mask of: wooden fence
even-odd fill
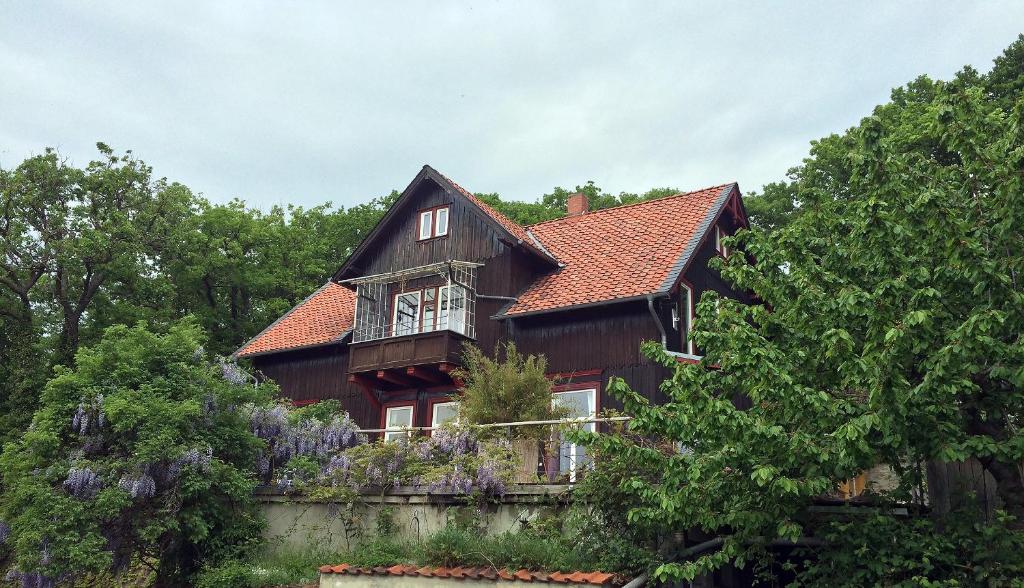
[[[926,469],[930,503],[933,510],[941,515],[957,507],[974,501],[984,510],[986,517],[991,519],[997,509],[1003,505],[997,493],[997,484],[993,477],[986,471],[978,460],[972,458],[962,462],[928,462]]]

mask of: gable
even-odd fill
[[[521,248],[555,266],[556,260],[537,246],[524,228],[517,225],[429,166],[426,165],[334,276],[335,282],[358,276],[390,272],[452,260],[474,261],[500,255],[508,246]],[[434,239],[424,240],[418,239],[419,211],[440,206],[450,207],[448,214],[448,235]]]

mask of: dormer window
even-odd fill
[[[444,206],[431,209],[420,211],[419,215],[418,232],[418,240],[426,240],[447,235],[449,222],[449,206]]]

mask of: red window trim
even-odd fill
[[[418,210],[416,214],[415,236],[417,242],[425,242],[447,237],[450,233],[451,211],[451,204],[445,204]],[[436,235],[436,216],[432,213],[441,209],[448,209],[448,217],[445,234],[441,235]],[[422,213],[431,212],[431,233],[430,237],[422,238],[420,233]]]
[[[383,429],[387,428],[387,412],[389,408],[406,407],[412,407],[412,412],[411,417],[412,427],[418,426],[416,424],[416,404],[417,404],[415,400],[403,400],[401,401],[393,401],[381,404],[380,413],[380,428]],[[382,432],[382,439],[384,434]]]

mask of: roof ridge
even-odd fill
[[[683,192],[679,192],[671,195],[641,201],[618,205],[587,212],[583,214],[574,216],[565,216],[555,219],[540,222],[524,226],[527,230],[540,225],[559,222],[582,217],[589,217],[598,214],[614,210],[648,204],[656,202],[688,196],[694,194],[711,190],[719,190],[728,186],[738,185],[737,181],[732,181],[721,184]]]

